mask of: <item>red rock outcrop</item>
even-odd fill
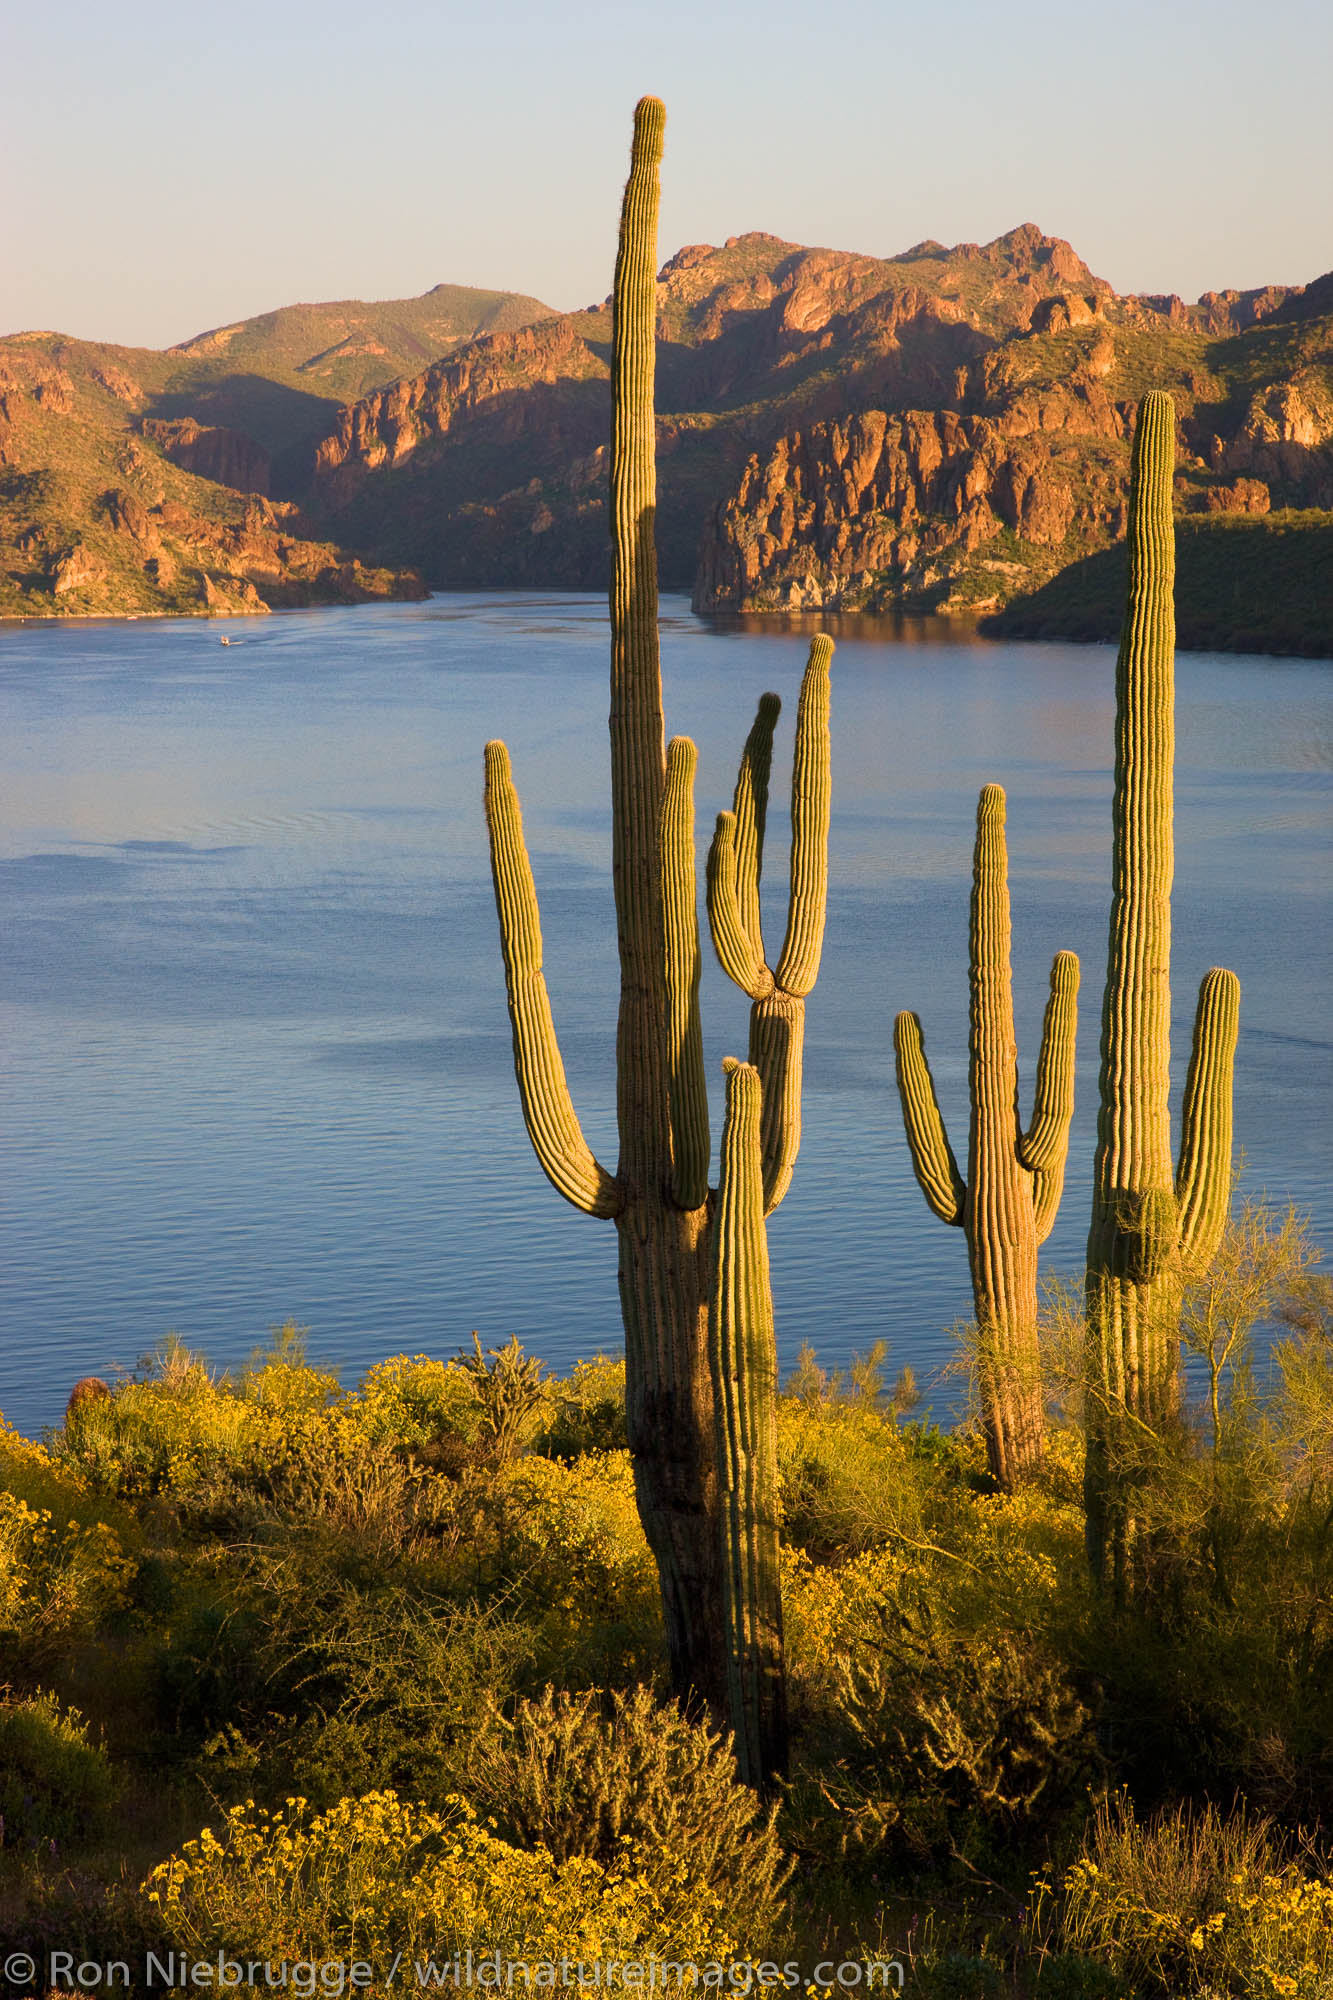
[[[156,444],[172,462],[193,473],[239,491],[266,494],[269,490],[271,471],[269,453],[245,433],[218,426],[202,426],[192,418],[174,420],[146,418],[140,424],[141,433]]]
[[[1113,535],[1124,520],[1121,482],[1113,476],[1091,482],[1074,452],[1062,455],[1024,426],[948,411],[871,412],[783,437],[765,457],[752,456],[734,495],[718,509],[702,551],[694,604],[701,611],[739,605],[752,609],[877,608],[940,582],[940,559],[973,554],[1006,530],[1037,548],[1055,549],[1076,529],[1086,535]]]

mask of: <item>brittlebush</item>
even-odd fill
[[[300,1798],[271,1814],[249,1803],[231,1810],[219,1835],[208,1829],[154,1871],[144,1886],[174,1940],[183,1948],[269,1958],[362,1958],[383,1971],[399,1953],[441,1961],[469,1951],[514,1959],[609,1958],[727,1959],[733,1948],[720,1920],[718,1898],[688,1882],[689,1859],[682,1854],[675,1893],[636,1874],[631,1852],[609,1867],[586,1855],[556,1861],[545,1848],[523,1851],[494,1836],[459,1798],[438,1814],[386,1791],[346,1800],[314,1817]]]

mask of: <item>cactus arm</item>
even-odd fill
[[[1033,1116],[1027,1131],[1020,1135],[1018,1151],[1021,1164],[1033,1175],[1033,1200],[1038,1246],[1050,1235],[1062,1194],[1067,1159],[1069,1132],[1074,1106],[1077,1010],[1080,969],[1076,955],[1063,950],[1053,959],[1036,1076]]]
[[[808,995],[815,984],[821,955],[827,900],[827,859],[831,779],[829,720],[829,678],[833,644],[825,635],[817,635],[812,641],[799,699],[792,787],[791,825],[790,894],[787,933],[775,974],[777,986],[800,999]]]
[[[902,1012],[895,1021],[894,1040],[898,1088],[914,1171],[930,1208],[943,1222],[962,1227],[967,1193],[940,1112],[924,1045],[919,1017],[913,1012]]]
[[[805,1002],[778,990],[752,1004],[750,1026],[750,1063],[758,1070],[762,1084],[761,1144],[765,1217],[775,1212],[790,1187],[801,1138],[801,1104],[805,1010]]]
[[[696,894],[693,786],[698,754],[691,739],[679,737],[669,743],[660,835],[661,869],[664,914],[667,1059],[673,1151],[672,1195],[680,1207],[693,1210],[707,1200],[710,1140],[699,1003],[700,958]]]
[[[1226,1222],[1231,1186],[1234,1057],[1238,1035],[1240,985],[1234,973],[1215,967],[1206,974],[1200,989],[1182,1112],[1182,1131],[1176,1189],[1179,1211],[1179,1250],[1186,1267],[1204,1267],[1214,1256]]]
[[[776,1356],[763,1203],[760,1141],[762,1083],[755,1067],[728,1060],[716,1230],[716,1273],[709,1339],[716,1416],[721,1502],[721,1549],[729,1707],[740,1779],[761,1789],[786,1765],[786,1717],[779,1565],[779,1518],[776,1425]]]
[[[556,1189],[584,1213],[613,1218],[622,1207],[621,1189],[586,1146],[570,1097],[555,1032],[542,967],[542,945],[537,898],[523,837],[520,807],[504,743],[493,741],[485,747],[485,806],[513,1038],[514,1057],[525,1122],[539,1162]]]
[[[736,820],[734,840],[740,920],[758,960],[765,960],[760,908],[760,888],[774,729],[782,707],[778,694],[770,692],[761,695],[757,713],[742,754],[732,808]]]
[[[727,975],[754,1000],[772,990],[773,978],[745,927],[738,887],[735,814],[719,813],[707,863],[707,901],[710,929],[717,957]]]

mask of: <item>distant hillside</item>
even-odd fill
[[[659,545],[664,582],[693,590],[699,609],[919,608],[974,614],[993,612],[1114,541],[1123,530],[1132,411],[1147,387],[1168,388],[1181,415],[1179,509],[1202,516],[1333,508],[1333,275],[1306,286],[1208,294],[1192,307],[1173,297],[1119,297],[1062,242],[1027,224],[987,245],[922,243],[890,260],[805,248],[758,234],[679,251],[658,276]],[[484,338],[344,410],[318,448],[306,506],[330,531],[384,559],[408,560],[439,585],[597,587],[606,579],[605,451],[609,414],[609,311],[603,307]],[[1314,602],[1305,623],[1333,653],[1333,631]]]
[[[270,502],[245,473],[258,471],[264,453],[247,437],[186,422],[136,429],[127,405],[126,382],[108,363],[99,379],[69,374],[41,350],[3,342],[0,346],[0,616],[76,616],[261,613],[274,607],[423,594],[420,579],[396,566],[370,565],[315,535],[292,501]],[[248,492],[201,475],[204,468],[230,473]]]
[[[1146,388],[1168,389],[1179,413],[1176,507],[1190,544],[1181,574],[1208,642],[1333,654],[1333,621],[1322,569],[1333,519],[1333,273],[1306,286],[1209,293],[1194,306],[1168,296],[1120,297],[1065,244],[1028,223],[985,245],[926,242],[887,260],[800,246],[760,232],[678,251],[658,275],[658,538],[662,579],[705,611],[915,610],[1009,619],[1003,630],[1080,629],[1076,592],[1105,593],[1114,566],[1100,560],[1123,533],[1133,412]],[[202,602],[186,544],[170,548],[174,585],[156,583],[155,555],[108,536],[113,490],[295,545],[319,544],[322,556],[273,557],[266,583],[252,548],[255,593],[313,590],[313,575],[340,576],[346,589],[437,586],[599,588],[607,579],[606,490],[611,309],[552,315],[534,299],[441,286],[417,300],[294,306],[207,332],[160,354],[31,333],[0,341],[0,605],[53,611],[73,587],[61,566],[76,543],[98,553],[88,604],[166,609]]]
[[[372,304],[353,301],[288,307],[197,336],[161,353],[34,332],[0,338],[0,615],[207,609],[202,577],[215,574],[225,597],[231,572],[253,586],[247,607],[418,592],[421,584],[397,563],[365,566],[338,545],[315,541],[292,503],[314,449],[346,398],[420,367],[483,333],[517,327],[548,312],[536,299],[441,284],[421,298]],[[112,525],[127,511],[104,500],[118,490],[130,497],[129,519],[164,504],[177,511],[159,552]],[[246,547],[217,544],[216,533],[228,523]]]

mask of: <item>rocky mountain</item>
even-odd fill
[[[1267,515],[1271,509],[1333,508],[1333,301],[1325,280],[1301,293],[1211,297],[1192,309],[1172,301],[1073,299],[1038,310],[1030,327],[980,358],[947,408],[871,409],[791,431],[748,461],[734,491],[713,513],[702,554],[695,598],[700,607],[992,611],[1123,535],[1130,440],[1136,402],[1148,385],[1169,388],[1179,411],[1178,511],[1187,516]]]
[[[1096,298],[1109,291],[1065,245],[1028,226],[987,245],[948,250],[929,242],[888,261],[803,247],[761,233],[681,250],[660,274],[658,327],[659,547],[664,579],[680,589],[693,582],[703,521],[754,452],[800,417],[834,417],[856,403],[943,401],[953,393],[960,373],[1075,282]],[[610,303],[471,344],[433,367],[347,409],[318,449],[308,505],[357,545],[399,549],[436,581],[593,585],[606,576],[603,457],[609,422]]]
[[[663,578],[706,610],[926,609],[992,613],[1112,543],[1123,527],[1133,406],[1148,386],[1169,388],[1181,413],[1179,508],[1200,521],[1333,507],[1333,275],[1308,286],[1207,294],[1194,306],[1173,297],[1119,297],[1064,244],[1028,224],[986,245],[923,243],[890,260],[805,248],[759,234],[679,251],[658,277],[659,541]],[[413,562],[433,583],[598,587],[606,577],[604,498],[610,323],[605,305],[472,342],[432,367],[345,408],[318,447],[306,505],[328,530],[357,546]]]
[[[126,380],[117,373],[105,382],[67,372],[41,349],[0,342],[0,617],[263,613],[272,607],[425,594],[419,578],[399,568],[370,565],[316,535],[292,501],[271,501],[261,492],[218,483],[223,474],[252,485],[267,456],[247,436],[186,422],[134,421]]]
[[[536,299],[441,284],[418,299],[294,306],[208,332],[160,353],[33,332],[0,339],[0,616],[210,611],[420,593],[421,582],[398,563],[370,564],[313,531],[295,504],[298,481],[346,398],[424,365],[482,334],[513,328],[549,313]]]
[[[1273,647],[1333,653],[1326,528],[1333,525],[1333,273],[1306,286],[1209,293],[1192,306],[1169,296],[1120,297],[1064,243],[1027,224],[985,245],[924,242],[890,259],[803,247],[760,232],[678,251],[658,276],[658,539],[663,582],[710,612],[928,611],[1004,618],[1004,631],[1090,630],[1070,591],[1103,606],[1124,518],[1133,409],[1147,387],[1168,388],[1178,408],[1182,575],[1196,578],[1199,644],[1253,644],[1258,627],[1229,586],[1243,576]],[[32,333],[0,340],[0,611],[207,608],[208,591],[270,602],[440,586],[602,588],[608,569],[605,505],[611,327],[609,304],[553,315],[533,299],[440,286],[416,300],[292,307],[211,331],[159,354]],[[146,512],[168,562],[125,524]]]

